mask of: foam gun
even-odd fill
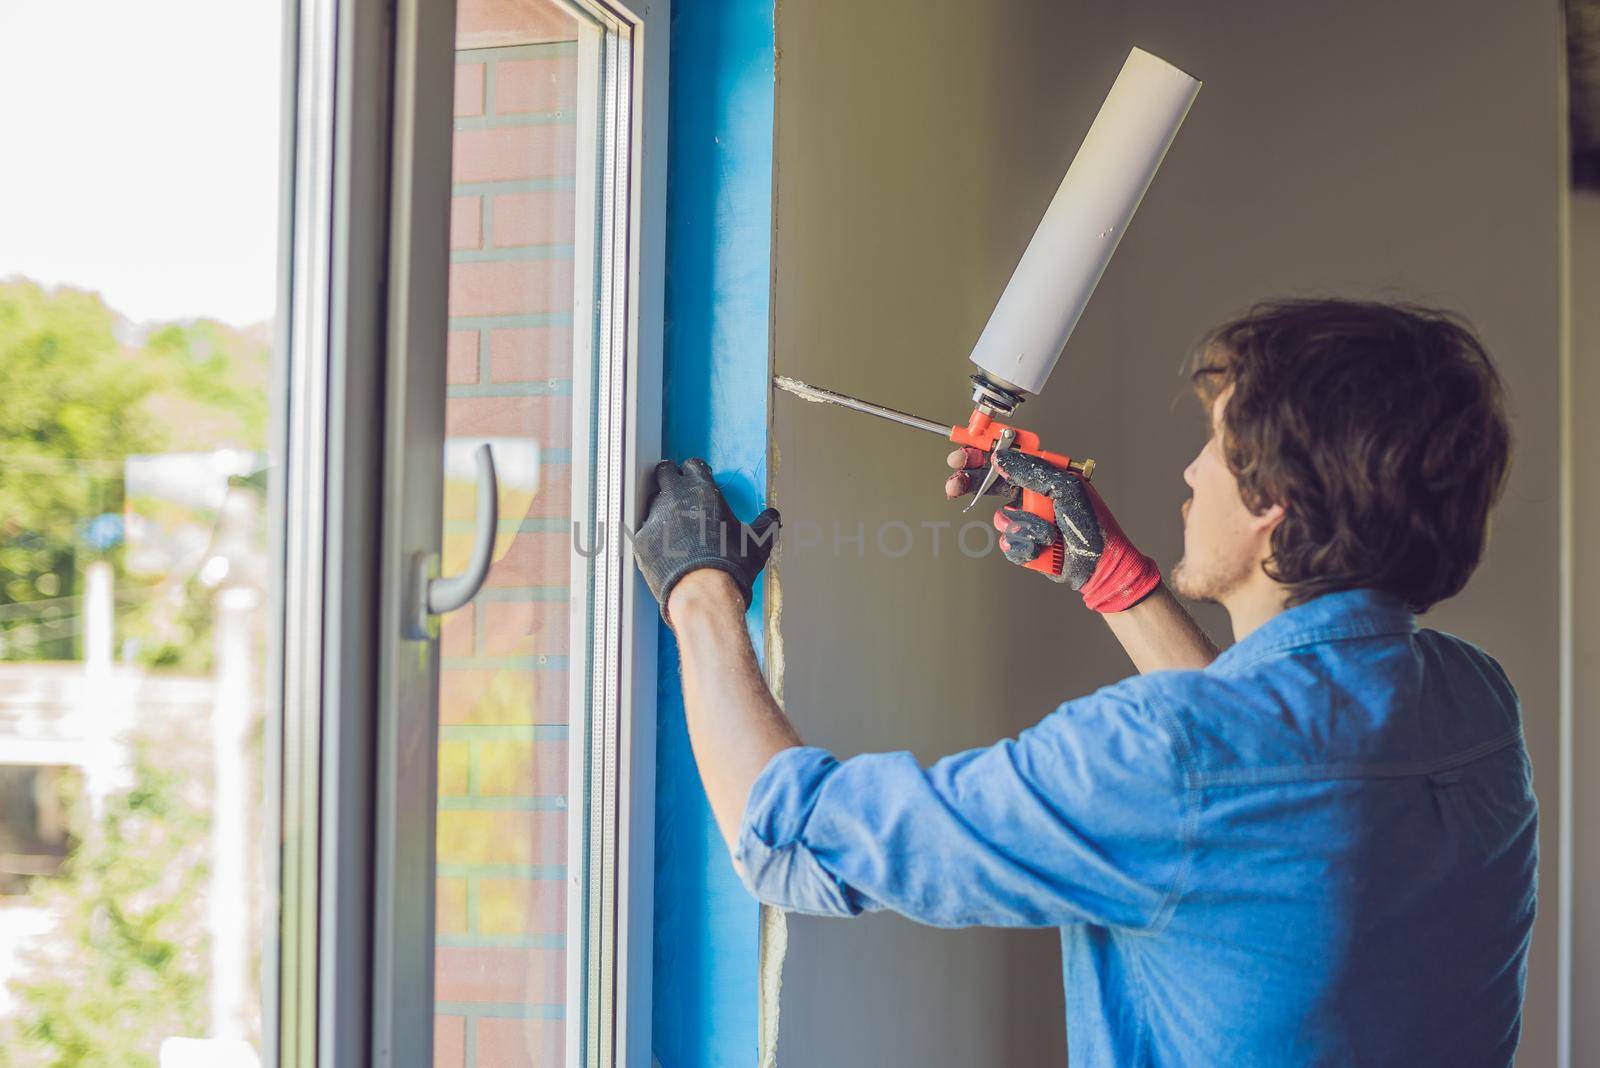
[[[970,376],[973,409],[965,425],[947,425],[779,376],[777,386],[809,400],[831,403],[928,431],[990,454],[1014,448],[1090,479],[1095,463],[1044,450],[1037,434],[1006,422],[1028,395],[1040,393],[1199,90],[1202,83],[1148,52],[1133,48],[969,356],[979,370]],[[1041,494],[1023,491],[1021,507],[1054,523],[1053,504]],[[1063,566],[1061,545],[1026,565],[1031,569],[1058,574]],[[992,462],[968,509],[979,500],[1000,474]]]

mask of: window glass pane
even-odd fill
[[[160,4],[19,2],[0,5],[0,92],[7,160],[0,172],[0,648],[0,1062],[10,1065],[244,1066],[259,1060],[267,812],[275,794],[262,777],[266,681],[263,660],[277,587],[266,549],[269,404],[279,188],[280,6],[177,0]]]
[[[584,617],[583,570],[574,593],[573,517],[574,233],[580,197],[595,198],[595,188],[577,189],[578,22],[553,2],[465,0],[458,11],[449,316],[446,483],[442,571],[457,572],[470,553],[474,523],[474,449],[485,440],[493,446],[500,477],[500,534],[489,580],[474,602],[442,623],[437,877],[435,1064],[442,1066],[562,1065],[567,1013],[569,768],[572,678],[582,678],[585,657],[570,642],[574,616]]]

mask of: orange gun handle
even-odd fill
[[[1076,465],[1070,456],[1045,451],[1037,433],[995,422],[989,413],[975,407],[966,426],[951,426],[949,441],[991,453],[1005,430],[1011,430],[1015,435],[1011,445],[1014,450],[1037,457],[1057,468],[1072,471],[1087,481],[1093,469],[1092,459]],[[1058,536],[1056,543],[1024,566],[1041,573],[1058,576],[1063,574],[1065,550]],[[1047,496],[1024,489],[1020,507],[1056,527],[1054,503]]]
[[[1056,542],[1030,562],[1026,563],[1024,567],[1049,575],[1062,575],[1064,567],[1064,548],[1059,531]],[[1021,506],[1024,510],[1043,519],[1053,527],[1058,526],[1053,502],[1049,497],[1024,488],[1022,492]]]
[[[1068,455],[1043,450],[1038,434],[1027,430],[995,423],[987,413],[975,409],[967,426],[952,426],[947,440],[960,445],[976,448],[986,453],[993,450],[1003,430],[1010,429],[1016,435],[1011,447],[1016,451],[1035,456],[1058,468],[1073,471],[1087,480],[1094,461],[1084,461],[1079,465]]]

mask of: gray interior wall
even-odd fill
[[[965,356],[1130,45],[1138,43],[1203,77],[1207,85],[1044,396],[1027,402],[1022,418],[1058,449],[1099,459],[1097,482],[1141,545],[1169,565],[1179,545],[1180,471],[1201,441],[1202,424],[1177,370],[1197,333],[1258,297],[1287,293],[1382,294],[1438,302],[1468,313],[1502,361],[1517,410],[1519,457],[1490,557],[1472,589],[1427,620],[1478,641],[1500,657],[1521,690],[1546,813],[1546,858],[1554,860],[1556,741],[1556,383],[1558,338],[1556,6],[1474,2],[1192,5],[1173,0],[1121,4],[809,0],[779,5],[774,336],[776,371],[941,419],[963,418]],[[1065,591],[996,561],[964,559],[945,530],[937,558],[926,523],[964,519],[940,494],[944,446],[930,436],[780,396],[773,403],[774,493],[787,521],[779,558],[787,706],[807,740],[843,753],[908,747],[925,760],[1016,732],[1055,706],[1129,670],[1103,627]],[[882,915],[849,922],[792,918],[780,1064],[960,1066],[1061,1063],[1059,955],[1052,932],[933,931]],[[1553,893],[1533,953],[1523,1064],[1553,1064]],[[873,531],[897,519],[918,533],[912,553],[895,559],[874,545]],[[1226,641],[1225,619],[1205,609],[1202,622]],[[833,544],[863,525],[868,544]]]
[[[1570,766],[1575,769],[1572,785],[1573,801],[1573,884],[1576,888],[1573,922],[1572,1003],[1580,1008],[1573,1020],[1572,1065],[1600,1065],[1600,1019],[1581,1007],[1600,1005],[1600,834],[1600,780],[1593,770],[1600,766],[1600,562],[1593,553],[1600,526],[1600,478],[1595,477],[1595,465],[1600,459],[1600,423],[1591,414],[1600,396],[1600,189],[1575,193],[1570,204],[1570,266],[1573,432],[1571,452],[1574,465],[1573,529],[1578,532],[1572,581],[1574,615],[1573,650],[1575,708]]]

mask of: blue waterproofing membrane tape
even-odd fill
[[[774,25],[772,0],[674,0],[671,22],[671,68],[665,312],[664,455],[673,460],[704,456],[737,514],[748,522],[767,496],[767,417],[774,64]],[[736,877],[700,783],[685,726],[679,657],[672,633],[661,629],[658,700],[653,1049],[662,1068],[749,1068],[757,1051],[759,908]],[[761,656],[762,597],[760,583],[746,623]]]

